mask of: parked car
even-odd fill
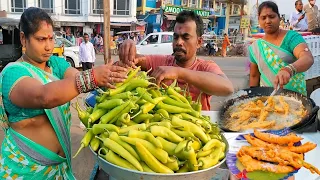
[[[64,55],[67,62],[70,63],[71,66],[74,67],[78,68],[82,66],[81,65],[79,59],[79,46],[76,46],[71,43],[71,42],[64,38],[60,36],[56,36],[55,38],[56,44],[60,45],[58,46],[64,45]]]
[[[147,35],[144,39],[137,44],[137,53],[140,54],[146,55],[150,54],[169,55],[173,54],[172,44],[173,38],[173,32],[158,32],[154,33],[151,33]]]

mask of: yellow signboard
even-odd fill
[[[248,28],[250,24],[250,19],[248,18],[243,18],[241,19],[240,28]]]

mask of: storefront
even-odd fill
[[[205,28],[207,28],[210,21],[208,18],[211,14],[209,10],[198,9],[194,9],[185,7],[177,6],[167,5],[163,8],[162,13],[163,11],[162,18],[162,24],[161,29],[164,31],[172,31],[173,29],[177,14],[184,10],[187,10],[196,12],[202,18],[204,25]]]
[[[77,37],[82,37],[83,35],[83,28],[85,25],[85,23],[73,22],[60,22],[60,26],[61,26],[63,31],[65,32],[67,36],[72,34]]]

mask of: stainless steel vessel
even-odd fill
[[[126,169],[110,163],[97,155],[97,153],[95,152],[90,148],[94,156],[94,157],[99,165],[99,167],[109,175],[110,180],[210,180],[216,175],[216,171],[220,166],[222,164],[226,161],[226,157],[219,163],[216,165],[208,169],[191,172],[183,173],[166,174],[142,172],[133,170]],[[226,146],[226,153],[225,151],[226,155],[229,149],[229,145],[226,139],[223,135],[221,135],[224,142],[225,142]]]

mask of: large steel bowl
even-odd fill
[[[98,156],[96,152],[95,152],[90,148],[94,156],[94,157],[99,165],[99,167],[109,175],[110,179],[121,180],[209,180],[216,175],[216,171],[220,166],[222,164],[226,161],[226,157],[219,163],[216,165],[208,169],[191,172],[183,173],[166,174],[154,173],[149,173],[126,169],[108,162],[102,158]],[[226,144],[226,155],[229,149],[229,145],[225,137],[222,135],[223,140]]]

